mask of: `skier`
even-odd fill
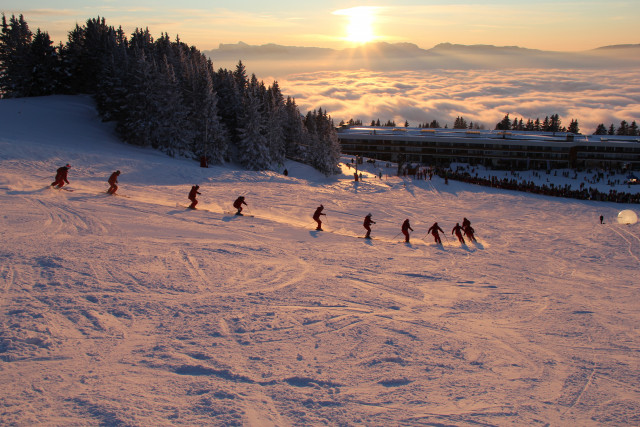
[[[195,210],[198,203],[197,199],[196,201],[196,196],[202,194],[198,192],[199,186],[200,185],[193,185],[191,189],[188,196],[188,199],[192,202],[189,208]]]
[[[354,181],[357,182],[358,182],[358,176],[357,172],[354,172]]]
[[[63,187],[65,183],[69,184],[69,182],[67,178],[69,168],[72,167],[68,164],[66,164],[66,165],[57,169],[55,178],[54,182],[51,183],[51,186],[59,189]]]
[[[371,218],[372,214],[370,212],[365,218],[363,224],[364,227],[367,231],[365,238],[370,239],[371,228],[371,224],[375,224],[375,223]]]
[[[470,226],[472,225],[468,225],[467,227],[462,226],[464,227],[462,229],[464,233],[469,239],[470,241],[475,242],[477,241],[474,235],[474,231],[473,227]]]
[[[117,180],[121,172],[118,170],[114,172],[113,172],[109,178],[108,181],[109,185],[110,183],[110,187],[107,191],[108,194],[116,195],[115,194],[118,188],[117,184],[118,180]]]
[[[436,243],[441,244],[442,244],[438,231],[442,232],[444,235],[444,232],[439,226],[437,222],[435,222],[428,230],[428,234],[430,231],[434,238]]]
[[[600,215],[599,220],[600,218],[600,224],[601,224],[605,223],[603,222],[604,218],[603,215]]]
[[[459,223],[456,223],[456,225],[452,230],[452,234],[456,233],[455,234],[461,244],[466,244],[462,235],[461,230],[463,230]]]
[[[233,206],[233,207],[237,209],[237,212],[234,214],[242,216],[243,214],[241,213],[242,209],[243,211],[242,204],[247,205],[245,201],[243,200],[245,199],[244,196],[240,196],[234,201]]]
[[[283,172],[284,177],[285,176],[288,176],[288,170],[285,168]]]
[[[322,231],[321,225],[322,223],[320,219],[321,214],[326,216],[326,214],[322,213],[322,212],[324,208],[322,204],[314,211],[313,218],[317,223],[317,227],[316,230],[318,231]]]
[[[405,236],[405,242],[408,243],[409,243],[409,230],[413,231],[413,230],[410,225],[409,219],[405,219],[405,221],[403,222],[401,230],[402,232]]]
[[[469,227],[471,224],[469,220],[465,217],[463,218],[462,227],[463,229]]]

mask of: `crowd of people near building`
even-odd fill
[[[551,196],[559,197],[620,203],[640,203],[640,193],[636,193],[621,191],[612,188],[607,192],[591,186],[605,181],[610,186],[623,184],[619,178],[615,178],[618,174],[614,171],[596,171],[586,170],[590,177],[585,177],[576,190],[572,184],[556,184],[553,178],[547,178],[547,183],[539,184],[526,178],[516,171],[511,171],[509,177],[500,178],[495,176],[485,177],[480,176],[473,167],[441,168],[436,167],[432,169],[425,169],[415,176],[419,179],[431,179],[434,173],[448,182],[449,179],[501,189],[521,191]],[[576,172],[566,172],[561,172],[563,178],[578,179]],[[533,170],[533,175],[541,179],[542,173]],[[557,170],[552,176],[557,177]]]

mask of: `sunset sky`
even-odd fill
[[[105,17],[108,25],[121,26],[129,34],[137,27],[148,27],[155,38],[165,31],[173,38],[178,34],[182,41],[201,50],[216,48],[221,43],[243,42],[258,45],[268,43],[287,45],[341,48],[368,41],[410,42],[427,49],[439,43],[511,45],[537,49],[560,51],[580,51],[613,44],[640,43],[638,26],[640,11],[635,0],[615,0],[604,2],[600,0],[526,2],[521,0],[491,0],[427,1],[407,0],[395,3],[363,3],[331,0],[317,1],[276,1],[156,0],[57,0],[3,0],[1,10],[6,16],[23,14],[33,32],[38,28],[47,31],[55,42],[66,42],[68,32],[77,24],[98,16]]]

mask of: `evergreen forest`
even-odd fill
[[[171,156],[184,156],[214,164],[236,162],[251,170],[281,169],[285,159],[292,159],[310,165],[326,175],[336,174],[341,148],[332,118],[320,108],[302,115],[293,98],[283,96],[276,80],[268,87],[254,75],[249,74],[240,60],[234,70],[218,69],[199,50],[180,41],[178,37],[173,42],[165,32],[155,41],[147,29],[137,29],[128,37],[122,29],[107,25],[104,18],[89,19],[83,26],[78,25],[68,33],[68,41],[55,46],[47,33],[39,29],[33,33],[22,15],[7,18],[3,13],[0,37],[0,98],[43,96],[61,94],[89,94],[94,98],[102,120],[114,122],[119,137],[127,143],[159,149]]]

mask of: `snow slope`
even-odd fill
[[[368,174],[357,186],[346,168],[344,176],[328,179],[299,164],[288,163],[289,178],[275,172],[248,172],[228,167],[198,168],[198,163],[119,143],[108,124],[101,123],[88,97],[51,97],[0,101],[0,384],[0,424],[9,425],[443,425],[640,425],[640,316],[638,270],[640,263],[640,225],[617,225],[614,220],[619,210],[640,207],[545,197],[438,180],[414,182],[393,178],[380,181]],[[479,243],[460,246],[449,233],[464,215],[472,221]],[[49,189],[56,168],[69,162],[72,192]],[[193,183],[201,185],[200,212],[181,208]],[[236,196],[245,195],[251,217],[225,215]],[[436,246],[425,231],[436,220],[447,234],[444,246]],[[121,169],[119,197],[105,195],[109,173]],[[321,202],[327,214],[324,232],[315,232],[311,214]],[[370,211],[374,216],[373,241],[363,240],[362,219]],[[400,243],[400,224],[408,217],[414,229],[411,244]]]

